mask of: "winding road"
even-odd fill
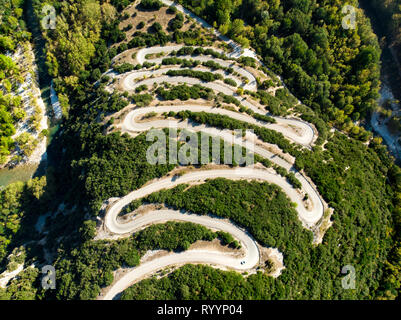
[[[225,253],[220,251],[202,250],[193,249],[178,253],[170,253],[149,262],[142,263],[137,267],[134,268],[116,282],[102,299],[108,300],[113,299],[117,294],[123,291],[139,279],[172,265],[176,265],[188,263],[204,263],[218,265],[224,265],[228,268],[240,271],[249,270],[258,264],[260,259],[259,250],[254,239],[248,233],[227,220],[206,216],[184,213],[175,210],[168,209],[152,211],[147,213],[143,216],[134,220],[133,222],[124,224],[119,224],[115,216],[110,218],[109,222],[115,233],[123,233],[141,230],[147,226],[152,224],[170,221],[175,221],[190,222],[202,225],[210,229],[215,230],[228,232],[241,243],[244,253],[241,257],[235,257],[230,253]]]
[[[198,55],[194,56],[188,55],[181,55],[176,58],[187,60],[197,60],[203,62],[212,61],[219,64],[224,67],[229,67],[233,69],[233,71],[248,79],[248,83],[243,86],[244,89],[251,90],[257,90],[257,83],[255,78],[253,74],[247,70],[239,66],[232,60],[225,60],[205,55]],[[143,64],[145,61],[154,63],[161,64],[163,59],[169,54],[173,51],[177,51],[184,47],[183,45],[173,45],[162,47],[158,46],[140,49],[137,53],[136,58],[139,64]],[[222,54],[226,54],[223,50],[210,47],[201,47],[204,49],[211,49]],[[166,54],[162,57],[158,57],[146,58],[147,55],[156,54],[159,53],[163,53]],[[232,58],[228,53],[227,57]],[[118,58],[117,55],[114,59]]]
[[[276,120],[276,124],[271,125],[272,129],[280,132],[287,138],[294,142],[310,148],[317,138],[314,127],[309,123],[300,119],[292,119],[271,115],[267,112],[245,98],[240,96],[236,93],[237,89],[219,80],[211,82],[205,82],[200,79],[182,76],[169,76],[164,74],[169,70],[183,70],[183,68],[162,65],[162,68],[151,70],[145,70],[141,71],[135,70],[116,76],[121,79],[122,90],[131,91],[142,85],[150,87],[156,84],[166,83],[173,84],[183,83],[193,85],[197,84],[207,88],[211,89],[215,92],[220,92],[226,95],[232,96],[239,100],[242,105],[261,115],[268,115]],[[248,79],[248,83],[243,84],[243,88],[252,91],[257,91],[257,86],[256,79],[252,73],[230,60],[217,59],[210,56],[200,55],[194,56],[186,55],[177,57],[181,59],[190,59],[202,61],[208,61],[212,60],[225,67],[229,67],[233,68],[235,72]],[[183,47],[183,45],[171,45],[162,47],[158,46],[140,49],[136,54],[136,58],[139,64],[146,62],[151,62],[160,64],[165,57],[154,57],[146,58],[147,55],[162,53],[169,54],[173,51],[177,51]],[[192,69],[202,71],[211,71],[208,68],[200,66]],[[223,70],[213,70],[214,73],[219,73],[227,76]],[[220,53],[224,53],[222,49],[210,48]],[[233,111],[229,117],[235,117]],[[224,112],[214,111],[216,113],[224,114]],[[239,81],[235,76],[229,75]],[[295,135],[294,136],[294,132],[299,132]]]
[[[301,174],[288,162],[253,142],[253,137],[246,136],[247,142],[241,137],[235,137],[227,130],[221,130],[203,125],[194,124],[188,121],[162,120],[154,120],[143,122],[137,121],[149,112],[162,113],[172,111],[177,112],[187,110],[225,115],[234,119],[269,128],[278,131],[295,143],[308,146],[312,144],[315,138],[314,132],[311,126],[305,122],[294,119],[276,118],[277,123],[272,124],[257,120],[249,115],[220,108],[215,108],[208,106],[188,105],[164,106],[138,108],[130,111],[125,117],[121,125],[121,131],[142,132],[154,128],[175,127],[204,132],[234,144],[238,144],[247,148],[251,145],[253,152],[294,173],[296,177],[302,184],[302,189],[309,197],[310,209],[306,208],[301,194],[289,184],[285,178],[265,170],[249,168],[194,171],[179,177],[166,177],[132,192],[112,204],[107,211],[105,218],[105,226],[112,234],[126,234],[138,231],[149,225],[173,220],[190,222],[203,225],[209,228],[224,231],[229,233],[240,242],[245,253],[243,257],[236,257],[216,251],[204,250],[189,250],[179,253],[171,253],[148,262],[142,263],[137,267],[131,270],[110,287],[103,299],[112,299],[135,282],[168,266],[175,266],[190,263],[200,263],[213,265],[239,271],[244,270],[251,270],[258,265],[260,258],[259,250],[254,239],[244,231],[230,221],[208,216],[201,216],[173,210],[160,210],[152,211],[127,223],[122,223],[118,220],[118,216],[122,209],[131,202],[163,189],[173,188],[179,184],[195,182],[203,182],[207,179],[219,178],[236,179],[262,180],[280,186],[292,202],[296,203],[299,217],[305,227],[310,228],[320,221],[324,212],[324,203],[319,194],[306,178]],[[142,84],[152,84],[156,81],[162,82],[168,80],[171,84],[173,78],[178,82],[200,83],[198,79],[183,77],[169,77],[162,76],[136,82],[135,78],[151,75],[149,70],[139,72],[131,72],[123,79],[124,88],[131,90]],[[227,86],[215,83],[201,83],[204,85],[211,85],[212,89],[228,94],[234,94],[233,90]],[[245,100],[249,107],[262,114],[266,114]]]
[[[243,256],[220,251],[191,249],[180,253],[170,253],[143,263],[131,269],[108,288],[106,294],[99,299],[112,299],[134,283],[168,266],[177,266],[189,263],[201,263],[238,271],[253,270],[262,261],[257,242],[247,232],[229,220],[207,215],[198,215],[170,209],[154,210],[134,216],[131,221],[122,222],[118,217],[123,208],[135,200],[140,199],[160,190],[173,188],[181,184],[204,183],[207,179],[224,178],[234,180],[250,180],[265,181],[279,186],[296,206],[299,218],[306,228],[313,228],[321,221],[326,205],[310,181],[293,167],[290,163],[259,145],[256,136],[235,137],[231,132],[193,123],[187,120],[183,121],[157,119],[141,120],[147,113],[154,112],[158,114],[172,111],[177,112],[186,110],[224,115],[228,117],[281,132],[284,136],[294,143],[310,148],[317,138],[313,126],[301,120],[275,117],[276,123],[272,124],[257,120],[249,115],[220,108],[187,104],[139,108],[131,110],[117,127],[123,132],[142,132],[154,128],[175,127],[204,132],[219,137],[223,140],[249,148],[254,152],[293,173],[302,185],[302,193],[295,189],[286,179],[270,170],[259,169],[250,167],[231,169],[216,169],[192,171],[179,176],[169,176],[154,181],[112,202],[107,209],[103,224],[111,234],[124,235],[139,231],[150,225],[173,220],[190,222],[202,225],[213,230],[220,230],[229,233],[242,244]],[[157,70],[131,71],[119,76],[123,90],[131,91],[143,84],[151,86],[155,83],[177,83],[198,84],[237,98],[241,100],[241,104],[260,114],[266,114],[266,112],[244,98],[237,95],[235,89],[221,81],[206,83],[195,78],[177,76],[171,77],[163,74],[168,70],[176,70],[177,68],[164,66]],[[201,56],[179,56],[179,58],[206,61],[212,60],[225,67],[232,67],[235,72],[248,79],[247,83],[243,83],[243,88],[250,90],[257,90],[256,80],[253,74],[231,61]],[[164,57],[146,58],[147,55],[162,52],[167,54],[174,50],[179,50],[183,45],[146,48],[138,50],[136,58],[141,65],[146,61],[160,63]],[[257,59],[256,54],[250,50],[244,50],[233,41],[214,31],[216,35],[235,49],[229,56],[234,59],[242,56],[250,56]],[[207,23],[179,5],[174,4],[178,10],[190,15],[205,27],[210,28]],[[282,255],[276,248],[270,255]],[[174,3],[170,1],[161,0],[169,6]],[[308,195],[307,206],[304,201],[304,194]]]
[[[177,84],[182,83],[191,84],[193,85],[198,84],[218,92],[233,96],[238,97],[232,88],[222,83],[212,82],[204,82],[199,79],[179,76],[175,76],[173,77],[164,75],[154,78],[148,78],[138,81],[138,78],[143,78],[144,75],[148,77],[152,75],[152,71],[144,71],[138,72],[134,71],[125,76],[122,81],[122,85],[125,90],[130,91],[134,90],[141,85],[151,86],[155,83],[159,84],[164,82],[172,84],[173,83]],[[276,116],[272,116],[276,121],[276,123],[267,125],[267,127],[271,126],[271,128],[280,132],[287,138],[294,142],[310,148],[317,138],[314,128],[307,122],[297,119],[290,119]],[[266,112],[262,110],[244,98],[240,99],[241,104],[250,109],[254,112],[259,114],[266,115]],[[217,109],[218,111],[212,111],[215,113],[224,114],[224,109]],[[234,117],[235,112],[233,112],[229,115]],[[297,130],[299,133],[294,134]]]
[[[248,49],[244,49],[237,43],[231,39],[223,35],[204,20],[194,14],[189,10],[185,8],[181,5],[169,0],[161,0],[161,2],[168,6],[174,6],[177,10],[194,19],[204,28],[211,30],[213,34],[230,46],[231,46],[233,50],[230,55],[232,57],[238,58],[242,56],[246,56],[254,58],[255,60],[259,60],[256,54],[253,50]]]

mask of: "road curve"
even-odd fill
[[[253,50],[247,49],[243,49],[239,44],[225,36],[215,29],[203,19],[197,16],[189,10],[185,8],[181,5],[169,0],[161,0],[165,5],[170,6],[174,6],[179,11],[189,16],[195,20],[203,27],[212,31],[216,36],[227,44],[232,47],[233,51],[230,54],[231,57],[235,57],[237,58],[241,56],[246,56],[251,57],[258,60],[257,54]]]
[[[104,300],[112,300],[119,294],[138,281],[158,271],[170,266],[199,263],[230,267],[231,264],[235,264],[238,268],[232,268],[239,271],[243,271],[248,269],[241,269],[241,260],[245,258],[236,259],[220,252],[215,251],[197,250],[189,250],[179,253],[172,253],[149,262],[140,264],[139,266],[130,271],[114,284],[101,299]]]
[[[210,69],[201,65],[196,67],[192,67],[184,68],[168,66],[162,65],[162,67],[158,69],[142,71],[136,71],[136,70],[128,72],[128,77],[129,81],[136,80],[143,80],[140,78],[145,78],[151,76],[157,76],[159,77],[165,75],[169,70],[176,71],[185,69],[189,69],[194,71],[211,72]],[[213,74],[219,74],[223,76],[223,78],[230,78],[238,83],[242,83],[242,81],[239,77],[232,75],[227,76],[223,70],[213,70]],[[216,80],[222,85],[236,89],[236,87],[229,86],[222,81]],[[125,81],[125,87],[127,84]],[[124,73],[123,76],[124,78]]]
[[[296,143],[304,145],[308,145],[313,138],[313,132],[310,127],[302,122],[296,126],[293,124],[298,120],[286,119],[280,119],[280,121],[275,123],[269,123],[258,120],[245,113],[241,113],[221,108],[207,106],[191,105],[172,105],[168,106],[163,106],[140,108],[131,111],[124,117],[123,126],[125,130],[137,132],[147,131],[153,127],[156,128],[162,128],[171,126],[174,123],[176,127],[184,128],[189,125],[187,122],[172,120],[156,120],[149,122],[137,122],[135,119],[145,115],[151,112],[155,112],[160,114],[172,111],[177,112],[182,111],[203,112],[227,116],[233,119],[241,121],[280,132],[287,138]],[[200,126],[195,126],[199,130]]]
[[[289,172],[293,172],[295,176],[301,184],[304,191],[312,203],[312,207],[320,213],[319,218],[310,220],[306,215],[300,216],[304,223],[309,227],[317,222],[323,214],[324,210],[324,206],[323,201],[317,191],[311,184],[306,177],[296,170],[296,168],[286,161],[275,154],[260,146],[255,143],[252,136],[246,135],[244,140],[241,136],[234,136],[230,130],[223,130],[203,125],[195,124],[186,120],[185,121],[167,120],[157,120],[146,122],[137,122],[136,118],[140,117],[150,112],[156,112],[160,113],[172,111],[178,112],[185,110],[200,112],[204,111],[210,113],[215,113],[229,116],[239,120],[260,125],[264,123],[251,117],[246,114],[242,114],[224,109],[193,105],[183,105],[181,106],[164,106],[140,108],[130,111],[125,117],[120,129],[123,132],[140,132],[147,131],[153,128],[181,128],[197,132],[201,131],[213,136],[219,137],[230,144],[237,144],[266,159],[281,167],[285,168]],[[286,129],[277,124],[270,125],[272,129],[280,131]],[[294,140],[301,139],[293,132]],[[287,136],[289,135],[290,129],[287,129]]]
[[[172,84],[173,83],[184,83],[193,85],[198,84],[218,92],[221,92],[225,94],[238,97],[233,89],[227,85],[214,82],[204,82],[199,79],[179,76],[170,77],[172,76],[162,75],[155,78],[145,78],[147,79],[137,81],[138,78],[145,76],[152,76],[152,71],[143,71],[139,73],[135,71],[128,73],[122,80],[122,85],[124,90],[131,91],[141,85],[146,85],[150,87],[155,83],[159,84],[165,82]],[[276,129],[282,133],[287,138],[305,146],[310,147],[317,138],[311,125],[301,120],[295,119],[289,119],[281,117],[272,116],[276,121]],[[239,97],[242,105],[249,108],[256,113],[266,115],[266,112],[265,112],[245,99]],[[286,126],[291,126],[298,129],[301,133],[301,136],[292,134],[294,130],[283,129]]]
[[[224,94],[233,96],[240,100],[242,105],[259,114],[265,115],[267,113],[236,93],[236,88],[230,86],[221,81],[209,82],[204,82],[198,79],[194,78],[179,76],[171,77],[164,74],[169,70],[182,70],[182,68],[173,67],[169,66],[154,70],[136,71],[131,71],[121,75],[123,88],[128,91],[133,90],[137,87],[144,84],[150,86],[157,82],[159,84],[164,82],[173,83],[179,83],[198,84]],[[314,128],[308,123],[299,119],[290,119],[276,116],[272,116],[276,121],[278,125],[275,129],[291,140],[304,146],[311,147],[312,143],[317,139]],[[163,52],[168,54],[174,51],[178,51],[184,45],[172,45],[163,47],[159,46],[140,49],[137,53],[136,58],[141,65],[146,61],[160,64],[164,57],[158,58],[146,58],[146,55],[159,53]],[[248,83],[243,85],[243,88],[252,91],[256,91],[257,87],[256,80],[252,73],[230,61],[213,58],[213,61],[217,62],[223,66],[232,68],[241,75],[248,79]],[[290,134],[293,130],[282,129],[282,126],[291,126],[298,129],[303,134],[303,140],[296,139]],[[200,55],[194,57],[187,55],[178,57],[182,59],[193,59],[203,61],[208,61],[212,59],[208,56]],[[193,70],[211,71],[200,66]],[[214,70],[213,72],[224,75],[223,70]],[[225,51],[211,47],[211,49],[220,53]],[[241,82],[237,77],[231,75],[229,76]]]
[[[224,266],[228,268],[240,271],[248,270],[254,268],[259,262],[260,256],[258,247],[255,240],[244,230],[238,227],[228,220],[207,216],[184,213],[176,210],[166,209],[164,210],[157,210],[149,212],[129,223],[119,224],[116,220],[108,221],[113,224],[108,226],[116,233],[136,232],[151,224],[163,223],[167,221],[175,221],[190,222],[202,225],[210,229],[227,232],[240,242],[245,254],[240,257],[235,257],[230,253],[225,253],[217,251],[211,251],[191,249],[180,253],[168,253],[167,255],[152,261],[141,264],[129,272],[112,286],[103,299],[109,300],[139,279],[164,268],[168,266],[189,263],[204,263]],[[241,264],[244,260],[245,263]]]
[[[183,59],[188,59],[197,60],[202,62],[206,62],[212,60],[217,63],[224,67],[231,67],[234,71],[238,73],[242,76],[248,79],[248,83],[243,86],[244,89],[249,90],[256,91],[257,87],[256,79],[252,73],[245,69],[239,66],[232,60],[225,60],[205,55],[197,55],[193,56],[189,55],[181,55],[176,58]],[[163,46],[165,47],[157,46],[140,49],[137,53],[136,58],[139,64],[143,64],[145,61],[154,63],[161,64],[163,59],[168,56],[150,58],[146,58],[146,55],[150,54],[154,54],[163,52],[167,55],[173,51],[177,51],[185,46],[182,45],[172,45],[170,46]],[[223,50],[211,47],[201,47],[204,49],[211,49],[214,51],[221,53],[226,54]]]
[[[306,209],[300,196],[286,180],[280,176],[260,169],[246,168],[206,170],[191,172],[178,177],[166,177],[132,192],[113,203],[107,211],[105,218],[105,225],[113,234],[124,234],[138,231],[149,225],[172,220],[190,222],[203,225],[209,228],[224,231],[229,233],[239,240],[246,253],[241,257],[235,257],[219,252],[200,250],[190,250],[179,253],[172,253],[157,259],[144,263],[133,269],[116,282],[102,299],[112,299],[119,293],[126,289],[136,281],[146,276],[171,265],[179,265],[187,263],[205,263],[241,271],[252,269],[259,263],[260,255],[256,242],[248,233],[226,219],[214,217],[191,214],[169,209],[151,211],[127,223],[120,223],[117,217],[124,207],[133,201],[144,197],[152,193],[165,189],[171,189],[181,184],[195,182],[203,182],[208,179],[219,178],[225,178],[235,180],[249,179],[269,182],[280,186],[292,202],[297,203],[297,209],[300,219],[309,223],[316,223],[322,216],[319,206],[314,206],[313,210]]]
[[[128,232],[127,230],[134,227],[135,223],[132,225],[124,226],[117,221],[117,217],[123,208],[134,200],[142,198],[152,193],[165,189],[170,189],[182,184],[200,181],[205,181],[206,179],[225,178],[234,180],[249,179],[266,181],[278,185],[285,192],[292,202],[297,203],[297,210],[300,220],[309,225],[313,225],[319,221],[323,214],[323,206],[319,198],[317,199],[311,194],[313,204],[313,208],[310,210],[306,208],[300,194],[288,183],[286,179],[276,174],[267,171],[267,170],[251,168],[245,168],[227,169],[207,170],[195,171],[187,173],[179,177],[165,177],[143,187],[130,193],[111,205],[106,214],[105,219],[105,225],[111,232],[119,234]]]

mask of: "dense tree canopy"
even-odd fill
[[[181,187],[151,195],[144,202],[157,202],[201,214],[209,212],[232,219],[246,228],[264,245],[278,247],[283,253],[286,268],[280,277],[273,278],[261,273],[245,278],[236,273],[229,273],[201,266],[186,266],[160,280],[150,279],[137,284],[126,292],[122,298],[232,299],[364,299],[397,297],[400,286],[400,251],[399,246],[401,174],[384,147],[374,140],[367,144],[357,140],[359,133],[346,134],[329,130],[333,124],[343,129],[351,127],[352,121],[365,116],[374,107],[378,89],[379,53],[376,39],[362,13],[356,30],[342,30],[341,1],[323,0],[260,1],[256,0],[231,1],[223,0],[181,0],[183,4],[205,18],[221,31],[246,46],[252,45],[271,69],[282,75],[289,87],[304,104],[294,107],[295,101],[284,88],[273,98],[262,89],[253,96],[277,114],[285,114],[290,109],[301,114],[302,118],[315,124],[319,132],[318,144],[310,150],[296,146],[274,131],[255,127],[255,133],[264,141],[275,144],[296,158],[295,166],[310,177],[323,197],[334,210],[333,222],[320,245],[312,246],[312,233],[303,228],[293,207],[281,190],[267,183],[215,180],[187,189]],[[135,30],[130,41],[118,27],[121,11],[130,1],[112,1],[105,7],[106,2],[91,0],[53,2],[59,13],[60,30],[47,31],[49,66],[58,91],[67,97],[70,109],[48,151],[55,159],[53,190],[39,178],[29,185],[18,184],[1,191],[0,236],[6,245],[0,247],[0,258],[4,267],[6,256],[24,240],[28,247],[28,259],[44,260],[44,249],[54,254],[58,272],[58,288],[56,292],[43,292],[33,288],[25,295],[33,298],[94,299],[101,289],[113,281],[112,271],[120,267],[137,265],[140,256],[148,249],[163,248],[170,250],[186,249],[190,243],[200,239],[228,238],[201,227],[189,224],[169,223],[150,227],[125,240],[113,241],[92,241],[96,217],[105,199],[122,196],[171,171],[175,165],[150,165],[146,160],[146,151],[150,144],[143,133],[134,138],[117,133],[105,134],[113,123],[101,120],[125,107],[129,101],[139,106],[147,105],[153,97],[142,88],[132,96],[106,92],[103,81],[94,85],[98,77],[110,67],[110,61],[116,54],[129,48],[165,44],[169,41],[201,41],[196,31],[180,31],[180,18],[174,17],[175,32],[166,33],[157,27],[150,33]],[[218,95],[200,86],[179,85],[168,88],[161,85],[155,92],[164,99],[217,98],[241,108],[239,99]],[[182,112],[172,115],[223,128],[247,128],[246,124],[226,117],[201,113]],[[56,212],[46,223],[46,244],[38,245],[39,236],[26,233],[27,227],[35,224],[39,215],[47,212]],[[352,264],[357,270],[358,284],[356,290],[342,290],[341,285],[341,267]],[[29,212],[33,217],[25,221],[27,211],[20,199],[26,196],[34,206]],[[35,286],[38,275],[34,271],[24,274],[23,281]],[[0,296],[16,297],[17,282],[4,292],[0,290]],[[142,4],[155,12],[158,1],[143,0]],[[1,49],[12,46],[9,40],[0,38]],[[256,62],[244,58],[240,63],[251,65]],[[223,59],[211,50],[207,54]],[[186,47],[178,56],[192,50]],[[120,71],[133,67],[125,64]]]
[[[277,73],[284,75],[286,83],[302,101],[316,111],[324,118],[343,128],[352,120],[367,116],[369,111],[375,108],[379,85],[379,59],[380,51],[377,40],[370,28],[368,20],[359,11],[356,29],[343,30],[341,8],[345,3],[333,0],[318,1],[314,0],[297,0],[285,1],[273,0],[263,1],[257,0],[229,1],[180,0],[178,1],[219,28],[222,33],[230,36],[241,44],[250,43],[263,58],[264,62]],[[357,7],[356,1],[349,2]],[[342,118],[337,117],[340,113]]]
[[[21,70],[9,55],[15,52],[16,48],[26,41],[30,39],[30,34],[26,31],[24,22],[22,18],[22,9],[23,1],[11,1],[1,0],[0,5],[2,12],[0,19],[0,165],[5,163],[10,152],[14,146],[14,142],[11,136],[15,134],[15,124],[20,118],[15,115],[21,102],[20,98],[11,93],[16,86],[22,82],[20,74]]]

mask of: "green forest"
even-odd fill
[[[390,46],[395,46],[399,57],[400,52],[401,38],[401,2],[398,0],[389,0],[385,1],[375,0],[371,0],[368,4],[370,8],[376,11],[377,16],[380,17],[380,23],[383,27],[389,36],[388,43],[389,41]]]
[[[295,157],[295,167],[311,178],[321,195],[334,210],[333,222],[320,245],[313,246],[311,232],[303,228],[293,204],[277,186],[266,183],[217,179],[192,187],[182,186],[150,195],[125,210],[136,209],[140,204],[157,203],[198,214],[211,214],[230,219],[247,230],[262,245],[276,247],[283,253],[286,268],[279,277],[273,278],[261,272],[245,277],[239,273],[223,271],[202,265],[186,265],[159,279],[151,278],[135,284],[123,293],[122,299],[396,299],[401,287],[401,171],[380,141],[362,126],[377,104],[380,69],[380,49],[367,17],[359,10],[357,29],[344,30],[341,26],[343,0],[234,0],[179,0],[183,5],[205,19],[222,33],[246,47],[254,48],[267,67],[282,77],[287,87],[273,96],[266,93],[269,83],[259,83],[258,91],[251,95],[275,115],[286,115],[289,110],[297,112],[303,120],[313,123],[320,134],[314,148],[306,149],[291,143],[280,133],[222,116],[187,111],[169,115],[221,128],[240,129],[252,128],[260,139],[276,145],[286,153]],[[132,1],[77,0],[57,1],[45,1],[56,7],[58,27],[54,30],[42,30],[46,43],[47,66],[58,93],[64,117],[47,151],[54,160],[43,177],[10,185],[0,191],[0,272],[16,268],[15,253],[23,245],[25,270],[4,289],[0,287],[0,299],[95,299],[102,289],[114,282],[113,271],[119,268],[136,266],[147,250],[159,249],[182,251],[198,240],[220,239],[222,244],[235,246],[227,236],[194,224],[171,222],[151,226],[127,238],[118,240],[95,240],[97,218],[104,216],[102,205],[106,199],[123,196],[172,171],[176,165],[166,164],[151,165],[146,160],[146,150],[151,144],[143,133],[135,137],[117,132],[107,133],[114,121],[102,121],[132,103],[139,107],[147,106],[153,99],[144,86],[130,96],[105,90],[107,80],[100,76],[111,67],[112,58],[127,49],[178,42],[186,44],[186,49],[164,60],[164,64],[178,64],[189,67],[179,56],[193,53],[191,46],[211,44],[194,30],[182,31],[183,19],[171,8],[171,29],[165,32],[156,25],[150,33],[138,27],[128,42],[125,31],[119,29],[119,22],[124,20],[124,10]],[[182,85],[168,87],[160,86],[154,92],[165,100],[200,98],[234,105],[246,112],[239,100],[230,96],[218,95],[206,87]],[[14,48],[14,44],[28,36],[24,28],[20,1],[12,1],[14,7],[5,13],[9,22],[0,26],[0,63],[8,63],[3,53]],[[57,271],[57,289],[46,291],[40,288],[39,267],[28,268],[32,263],[45,264],[50,254]],[[0,97],[1,152],[7,153],[12,124],[9,107]],[[341,286],[341,267],[350,264],[356,268],[358,282],[355,290],[343,290]],[[210,74],[183,69],[170,75],[183,74],[214,82]],[[44,223],[46,241],[40,242],[44,234],[32,231],[39,217],[50,214]],[[159,1],[141,0],[142,9],[156,12],[162,7]],[[297,188],[300,183],[290,173],[274,168]],[[42,17],[41,0],[32,0],[38,20]],[[122,73],[144,67],[126,64],[116,71]],[[296,106],[289,90],[303,103]],[[243,59],[237,63],[253,65],[252,59]],[[208,55],[223,59],[217,52],[207,51]],[[267,167],[272,166],[266,159],[256,158]],[[259,120],[273,122],[269,116],[259,116]],[[208,67],[218,69],[222,67],[208,63]],[[0,67],[0,82],[4,72]],[[357,5],[357,0],[347,2]]]

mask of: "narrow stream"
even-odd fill
[[[32,178],[39,166],[39,164],[24,164],[26,165],[21,165],[11,169],[9,168],[5,168],[0,170],[0,188],[6,186],[11,183],[18,181],[26,181]]]

